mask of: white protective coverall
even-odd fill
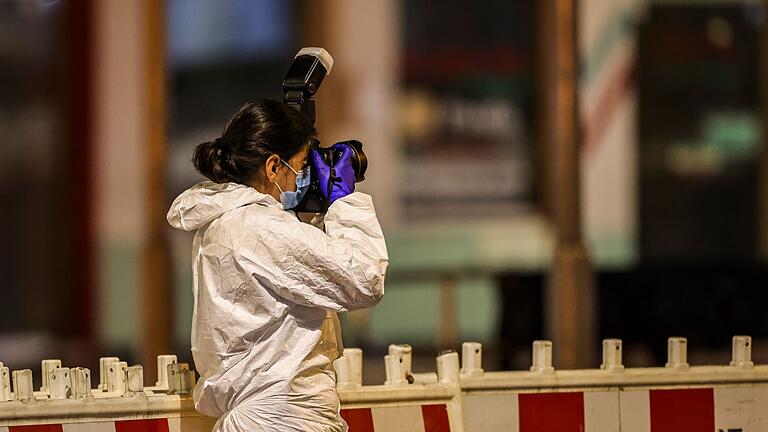
[[[345,431],[348,427],[340,416],[332,362],[339,354],[336,311],[345,311],[372,306],[383,296],[385,274],[388,258],[385,242],[370,196],[356,192],[335,201],[325,215],[325,232],[311,225],[300,222],[292,212],[285,211],[277,200],[250,187],[234,183],[219,184],[207,181],[197,184],[177,197],[167,215],[170,225],[183,230],[197,230],[193,244],[194,309],[191,336],[191,348],[199,378],[193,394],[196,409],[201,413],[219,418],[213,431],[230,432],[294,431]]]

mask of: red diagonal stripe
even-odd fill
[[[9,426],[9,432],[62,432],[63,429],[61,424],[45,424],[41,425],[35,425],[13,426]]]
[[[714,411],[714,400],[713,389],[709,388],[702,389],[687,389],[649,390],[650,406],[651,432],[711,432],[715,430]]]
[[[370,408],[360,408],[356,409],[341,409],[341,415],[349,426],[349,432],[374,432],[372,413]]]
[[[169,426],[166,418],[162,418],[160,419],[143,419],[137,420],[115,421],[115,432],[169,432]]]
[[[450,428],[447,410],[447,406],[443,403],[438,405],[422,405],[422,414],[425,428],[425,432],[450,432]]]
[[[583,392],[569,392],[565,393],[519,394],[519,420],[520,432],[584,432],[584,409]]]
[[[630,57],[612,71],[608,83],[601,89],[601,93],[594,109],[583,120],[583,146],[586,151],[590,151],[597,145],[604,135],[611,123],[613,118],[621,104],[633,88],[634,82],[634,71],[635,61],[634,57]]]

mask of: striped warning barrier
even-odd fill
[[[402,391],[421,389],[425,394],[441,385],[448,390],[453,383],[460,391],[446,405],[447,417],[454,420],[433,430],[468,431],[503,431],[526,432],[565,431],[593,432],[616,431],[634,432],[701,431],[733,432],[768,431],[768,366],[754,366],[751,360],[751,337],[738,336],[733,338],[733,357],[729,366],[690,366],[687,361],[687,341],[683,338],[670,338],[668,342],[668,360],[665,367],[625,369],[622,363],[622,345],[620,340],[610,339],[603,342],[603,362],[599,370],[555,370],[552,364],[552,344],[548,341],[536,341],[533,345],[532,365],[529,371],[487,372],[482,369],[482,347],[476,343],[465,343],[462,348],[462,368],[458,368],[458,354],[450,353],[437,357],[437,374],[414,374],[410,369],[410,346],[393,345],[385,359],[388,386]],[[420,405],[409,405],[407,428],[400,420],[406,418],[405,410],[400,417],[396,411],[384,411],[379,419],[375,413],[384,404],[403,404],[404,392],[368,402],[365,408],[349,414],[350,431],[373,431],[382,432],[403,430],[428,431],[432,426]],[[353,377],[360,377],[359,353],[345,351],[345,356],[336,363],[340,388],[358,391],[340,390],[343,405],[349,404],[351,394],[361,398],[374,387],[362,386]]]
[[[0,426],[0,432],[169,432],[198,431],[210,431],[214,423],[211,419],[200,416],[194,416],[188,418],[172,417],[110,421],[82,422],[70,420],[60,423],[53,423],[31,424],[12,426]]]
[[[768,387],[748,386],[744,387],[693,388],[636,390],[547,392],[541,393],[517,393],[497,395],[475,395],[463,399],[464,419],[464,431],[499,431],[522,432],[560,431],[611,432],[655,432],[724,431],[735,432],[768,431]]]
[[[390,354],[385,356],[386,376],[385,385],[375,386],[362,386],[362,352],[358,349],[345,349],[343,357],[334,363],[337,371],[339,394],[342,404],[342,416],[347,422],[351,432],[447,432],[464,430],[462,417],[461,394],[459,383],[459,359],[457,353],[451,352],[444,353],[437,357],[437,373],[415,376],[411,372],[411,347],[407,345],[391,345],[389,350]]]
[[[353,432],[459,432],[468,431],[557,432],[700,432],[768,432],[768,366],[754,366],[751,360],[751,338],[737,335],[733,341],[733,356],[729,366],[690,366],[687,362],[686,339],[669,338],[667,365],[655,368],[624,368],[621,359],[621,340],[605,340],[603,346],[603,362],[599,370],[556,370],[551,363],[552,345],[549,341],[534,341],[531,369],[527,371],[488,372],[482,369],[482,346],[477,343],[464,343],[460,369],[458,352],[445,352],[437,357],[436,372],[419,374],[411,370],[411,346],[393,344],[385,357],[386,381],[384,385],[362,386],[362,351],[350,348],[334,363],[342,406],[341,414]],[[93,390],[90,385],[90,371],[82,368],[64,368],[58,360],[43,360],[43,380],[39,391],[33,391],[31,371],[9,371],[0,364],[0,432],[202,432],[211,430],[216,420],[196,413],[189,393],[194,385],[194,373],[185,365],[176,363],[174,356],[160,356],[158,360],[159,380],[154,387],[144,387],[141,366],[128,366],[117,358],[107,357],[100,359],[100,384]]]
[[[0,363],[0,432],[209,432],[217,419],[204,416],[195,411],[193,402],[189,394],[194,386],[194,372],[189,369],[187,364],[177,363],[175,355],[158,356],[157,364],[159,380],[151,387],[144,387],[142,366],[129,366],[115,357],[100,358],[99,385],[95,388],[91,388],[91,375],[89,369],[62,367],[61,361],[53,359],[43,360],[41,385],[38,391],[34,391],[31,370],[19,370],[9,374],[8,368]]]
[[[768,431],[768,367],[752,365],[749,337],[734,337],[733,362],[728,366],[711,366],[693,367],[687,364],[686,342],[684,338],[669,338],[667,365],[662,368],[625,369],[621,363],[621,342],[617,340],[604,340],[603,363],[600,370],[575,370],[555,371],[551,364],[551,344],[543,340],[534,344],[533,364],[530,371],[510,372],[490,372],[461,378],[463,421],[464,431],[490,431],[537,432],[541,431],[624,432],[661,432],[714,431],[731,432]]]
[[[384,431],[421,431],[446,432],[457,429],[451,429],[447,404],[423,404],[419,405],[408,405],[342,409],[341,414],[353,431],[365,432]]]

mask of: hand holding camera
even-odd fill
[[[310,161],[312,165],[312,169],[317,173],[317,180],[320,186],[320,192],[329,205],[338,199],[348,195],[354,192],[358,169],[355,168],[355,162],[359,160],[357,153],[352,143],[360,143],[356,141],[347,141],[334,144],[328,151],[321,152],[314,148],[310,152]]]

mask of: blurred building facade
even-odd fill
[[[152,199],[170,200],[200,178],[190,163],[195,144],[218,137],[228,117],[244,102],[259,97],[281,98],[280,84],[294,53],[302,46],[323,46],[335,57],[335,67],[318,94],[318,126],[323,144],[356,137],[364,142],[372,164],[361,189],[374,195],[388,241],[391,263],[386,295],[379,307],[344,316],[345,342],[379,351],[390,342],[409,343],[429,351],[470,339],[488,343],[491,367],[520,367],[530,339],[544,336],[542,299],[554,241],[550,222],[552,166],[542,142],[543,90],[541,37],[548,29],[536,1],[330,1],[168,0],[156,11],[152,2],[20,0],[0,3],[0,48],[7,85],[0,100],[0,123],[5,134],[2,180],[6,225],[14,228],[4,255],[5,299],[17,311],[5,315],[0,328],[0,359],[17,369],[62,351],[81,364],[111,352],[138,362],[142,345],[144,258],[151,231],[146,211]],[[740,331],[767,337],[768,324],[749,316],[751,302],[762,300],[765,250],[765,94],[766,10],[762,2],[673,0],[578,1],[579,100],[582,134],[582,223],[593,258],[600,302],[599,335],[628,338],[628,364],[650,362],[668,333],[695,331],[696,323],[715,313],[724,335]],[[167,230],[163,236],[169,261],[168,348],[187,360],[192,309],[190,259],[191,234]],[[165,51],[165,191],[147,188],[154,167],[146,151],[151,74],[147,46],[159,46]],[[164,28],[148,28],[152,14],[162,14]],[[687,311],[681,321],[660,319],[677,309]]]

